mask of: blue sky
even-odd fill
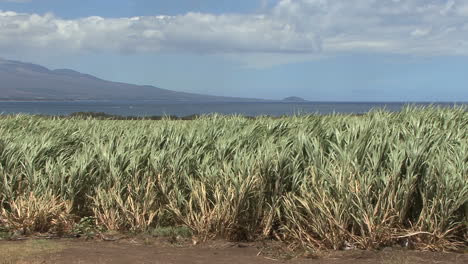
[[[37,63],[53,68],[70,68],[111,80],[141,84],[149,84],[168,89],[209,94],[277,99],[293,95],[316,101],[468,101],[468,0],[241,0],[235,1],[203,0],[10,0],[0,0],[0,57]]]

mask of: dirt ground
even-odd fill
[[[468,254],[455,253],[423,252],[389,248],[381,251],[366,251],[352,250],[348,251],[324,252],[299,256],[288,251],[284,247],[274,243],[267,244],[263,243],[237,243],[221,241],[214,241],[206,244],[194,245],[187,243],[168,243],[156,241],[130,239],[110,242],[106,241],[87,241],[76,239],[66,240],[0,241],[0,264],[21,264],[26,263],[39,264],[58,263],[69,264],[74,263],[78,264],[93,263],[101,264],[114,263],[119,264],[130,263],[141,264],[145,263],[178,264],[192,263],[221,264],[245,264],[249,263],[258,264],[283,263],[300,264],[304,263],[333,264],[375,263],[380,264],[408,264],[455,263],[464,264],[468,263]]]

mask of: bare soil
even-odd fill
[[[196,245],[186,242],[170,243],[166,241],[162,241],[143,239],[124,239],[117,241],[86,241],[78,239],[47,240],[39,242],[23,241],[0,241],[0,264],[21,264],[26,263],[40,264],[52,263],[63,264],[77,263],[75,264],[94,263],[102,264],[113,263],[119,264],[130,263],[141,264],[145,263],[178,264],[192,263],[215,264],[245,264],[249,263],[258,264],[283,263],[300,264],[304,263],[333,264],[375,263],[380,264],[416,264],[449,263],[464,264],[468,263],[468,254],[458,253],[424,252],[390,248],[380,251],[363,251],[357,250],[311,253],[307,254],[289,251],[283,246],[275,242],[267,243],[237,243],[222,241],[217,241]]]

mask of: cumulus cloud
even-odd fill
[[[184,52],[214,54],[225,54],[232,57],[257,58],[270,54],[282,63],[289,57],[296,61],[302,56],[306,58],[352,52],[392,53],[427,56],[438,55],[468,55],[468,0],[281,0],[273,7],[265,10],[263,14],[221,14],[191,13],[175,16],[149,16],[126,18],[113,18],[91,17],[76,19],[62,19],[52,14],[24,14],[5,11],[0,13],[0,49],[41,49],[67,52],[72,51],[115,51],[128,53],[137,52]]]
[[[162,16],[107,19],[100,17],[90,17],[73,20],[66,20],[60,19],[51,14],[42,15],[32,14],[19,14],[12,12],[1,12],[0,17],[0,48],[15,47],[52,47],[61,49],[78,50],[113,50],[127,52],[182,51],[204,53],[227,53],[276,52],[285,53],[314,52],[318,50],[318,40],[314,32],[296,32],[290,25],[263,15],[250,16],[238,15],[216,15],[196,13],[190,13],[179,16]]]

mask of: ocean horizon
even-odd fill
[[[104,113],[112,115],[145,117],[143,116],[176,116],[180,117],[194,115],[216,114],[233,115],[259,116],[263,115],[274,116],[309,114],[330,114],[334,113],[345,114],[361,114],[378,109],[383,109],[389,111],[399,111],[406,106],[437,106],[441,107],[468,106],[468,102],[174,102],[166,102],[142,100],[138,101],[105,101],[88,100],[84,101],[0,101],[0,114],[4,115],[13,114],[58,115],[68,115],[79,112],[95,112]]]

